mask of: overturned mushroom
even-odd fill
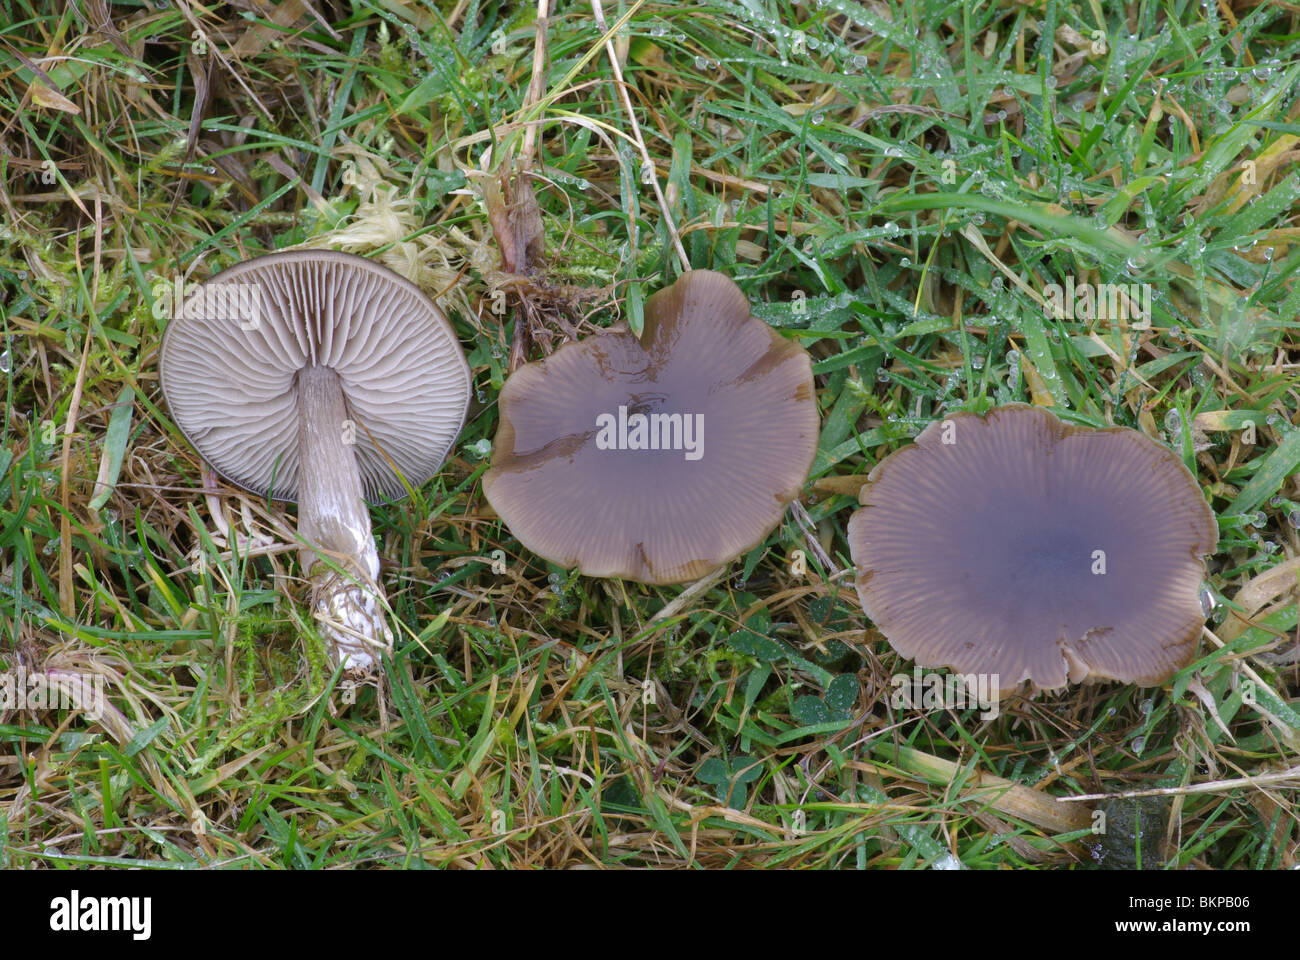
[[[863,609],[898,652],[924,666],[945,666],[963,674],[995,675],[1004,694],[1027,680],[1044,689],[1090,678],[1109,678],[1148,686],[1162,683],[1192,659],[1204,619],[1198,595],[1204,571],[1202,558],[1217,545],[1217,522],[1194,478],[1172,452],[1134,429],[1073,427],[1040,408],[1011,404],[982,417],[964,412],[930,424],[915,441],[878,463],[860,494],[861,508],[849,519],[848,538]]]
[[[482,481],[487,498],[521,543],[535,554],[586,574],[664,584],[697,578],[759,544],[775,526],[807,478],[817,445],[819,419],[807,352],[751,315],[746,297],[728,277],[709,271],[692,271],[647,299],[641,340],[625,330],[613,330],[562,347],[545,360],[523,366],[510,377],[502,391],[492,465]]]
[[[298,503],[303,568],[312,578],[312,609],[336,662],[353,674],[373,672],[381,650],[391,650],[392,634],[384,618],[379,563],[365,499],[399,499],[434,475],[462,426],[470,394],[470,373],[454,332],[443,314],[415,285],[370,260],[338,252],[306,250],[267,255],[233,266],[198,286],[166,328],[159,365],[162,388],[176,424],[199,453],[225,478],[255,493]]]

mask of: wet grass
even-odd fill
[[[46,5],[0,0],[0,330],[6,378],[0,457],[0,657],[6,667],[103,678],[112,711],[0,710],[0,866],[495,866],[1080,867],[1136,861],[1133,836],[1093,834],[1095,801],[1059,803],[1053,798],[1164,789],[1140,843],[1145,867],[1279,868],[1296,866],[1300,688],[1295,597],[1300,506],[1295,344],[1300,57],[1296,14],[1277,4],[1132,4],[1053,3],[607,3],[603,11],[638,124],[630,124],[592,4],[559,2],[538,41],[532,4],[321,2],[296,22],[139,3]],[[1197,475],[1221,523],[1208,581],[1220,602],[1196,662],[1161,689],[1095,685],[1010,700],[988,724],[977,711],[895,709],[890,677],[911,672],[858,610],[844,530],[864,474],[937,416],[1011,401],[1047,404],[1073,423],[1132,426],[1171,445]],[[205,497],[201,465],[169,418],[156,380],[164,289],[259,253],[305,242],[372,255],[436,294],[453,318],[476,378],[472,416],[440,475],[407,501],[371,510],[400,641],[384,688],[345,689],[330,675],[304,606],[290,509],[224,487]],[[676,275],[678,242],[691,264],[732,274],[765,320],[813,353],[824,432],[801,510],[720,578],[688,591],[577,577],[526,553],[492,514],[480,490],[518,324],[529,323],[528,358],[562,342],[560,319],[581,329],[638,319],[642,299]],[[542,306],[525,319],[490,226],[482,185],[515,159],[529,164],[547,241]],[[1042,300],[1065,282],[1150,284],[1151,321],[1057,316]],[[1101,808],[1118,824],[1126,801]]]

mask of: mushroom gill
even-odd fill
[[[444,315],[413,283],[362,257],[329,251],[302,250],[262,256],[231,267],[198,286],[165,330],[160,360],[160,380],[174,421],[198,452],[222,475],[253,493],[298,502],[302,565],[311,582],[313,612],[334,662],[356,676],[373,672],[393,639],[385,618],[378,556],[365,499],[400,498],[434,474],[460,431],[468,405],[470,374],[454,332]]]

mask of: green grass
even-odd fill
[[[561,0],[546,24],[540,84],[531,94],[536,4],[386,0],[315,4],[325,17],[281,25],[214,6],[197,27],[176,9],[115,2],[108,27],[67,6],[0,0],[0,332],[6,376],[0,459],[0,666],[102,675],[121,725],[77,711],[0,711],[0,867],[642,866],[919,868],[957,858],[967,867],[1093,868],[1134,858],[1117,830],[1097,848],[1090,801],[1060,805],[1051,798],[1169,788],[1141,842],[1144,867],[1283,868],[1297,865],[1300,708],[1295,591],[1300,519],[1297,365],[1300,16],[1282,5],[1125,4],[831,0],[603,4],[650,167],[645,165],[590,4]],[[987,726],[976,712],[893,710],[889,677],[912,671],[860,614],[843,530],[870,467],[944,413],[1013,401],[1049,403],[1070,422],[1135,427],[1171,445],[1196,474],[1219,517],[1221,540],[1207,579],[1221,603],[1196,662],[1161,689],[1097,684],[1010,700]],[[253,254],[308,242],[375,256],[441,297],[474,370],[478,402],[444,470],[411,499],[371,510],[400,639],[385,689],[344,690],[330,674],[303,602],[290,509],[227,489],[207,500],[199,462],[169,418],[157,382],[160,284],[203,277]],[[678,274],[677,239],[692,266],[724,270],[742,285],[759,316],[812,352],[824,429],[803,502],[811,535],[792,514],[764,545],[669,611],[683,590],[577,577],[525,552],[489,510],[480,490],[512,349],[534,360],[577,330],[639,320],[642,299]],[[514,158],[530,161],[548,259],[527,282],[501,272],[481,186]],[[1152,285],[1151,327],[1044,313],[1044,288],[1064,281]],[[214,505],[237,532],[268,534],[270,549],[242,551],[221,534]]]

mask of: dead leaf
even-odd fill
[[[1216,724],[1222,731],[1229,741],[1235,744],[1235,740],[1221,718],[1214,698],[1197,675],[1189,681],[1187,689],[1193,693],[1200,701]]]
[[[39,106],[71,114],[78,115],[82,112],[80,108],[61,93],[36,79],[28,86],[33,102]]]
[[[513,169],[513,165],[503,164],[499,175],[483,177],[482,192],[490,223],[500,250],[503,270],[510,273],[527,274],[543,260],[545,246],[544,230],[539,207],[531,184],[524,173]]]

